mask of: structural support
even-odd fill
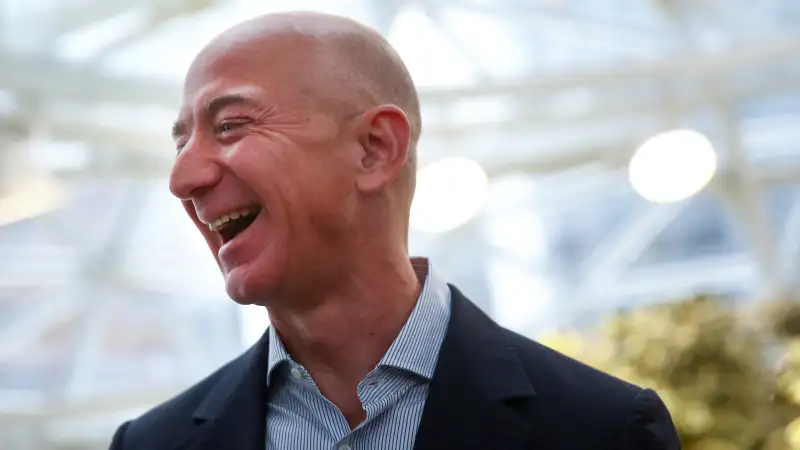
[[[382,35],[386,36],[390,33],[398,14],[409,2],[408,0],[374,0],[369,2],[368,2],[371,13],[375,20],[374,26]]]
[[[172,19],[192,14],[214,5],[215,0],[173,0],[165,1],[153,1],[148,7],[148,21],[141,27],[129,35],[117,40],[105,48],[98,54],[94,56],[93,61],[95,65],[125,46],[141,38],[150,32]]]
[[[790,36],[739,48],[735,51],[709,55],[689,55],[656,63],[634,64],[611,71],[604,69],[583,70],[570,74],[543,76],[511,83],[495,84],[490,86],[441,89],[422,89],[420,95],[426,101],[439,103],[498,95],[518,96],[566,91],[573,88],[587,86],[593,88],[612,86],[624,86],[643,81],[669,78],[678,73],[688,73],[711,78],[738,70],[784,63],[800,55],[800,38]],[[41,58],[5,53],[0,54],[4,66],[0,74],[0,86],[21,92],[32,93],[51,99],[109,102],[125,104],[153,104],[174,107],[180,92],[178,81],[164,82],[104,74],[98,71]]]
[[[636,144],[625,140],[644,138],[664,126],[660,111],[664,100],[654,95],[644,101],[634,101],[626,98],[620,90],[621,84],[605,84],[601,75],[585,73],[586,79],[593,79],[596,84],[587,87],[597,100],[583,110],[564,115],[555,114],[550,107],[526,108],[526,113],[497,123],[469,124],[438,123],[430,116],[423,136],[425,147],[434,150],[425,153],[439,158],[457,149],[460,154],[473,154],[469,146],[480,147],[474,153],[479,156],[483,152],[497,153],[501,145],[504,158],[488,158],[498,163],[498,167],[486,167],[491,172],[504,173],[517,167],[540,173],[594,161],[609,156],[608,147],[596,145],[598,132],[607,146],[627,151]],[[0,118],[0,127],[7,134],[26,135],[32,124],[45,127],[54,138],[89,142],[104,150],[117,150],[162,161],[166,166],[172,159],[172,143],[168,135],[169,118],[162,127],[137,125],[135,118],[153,114],[147,109],[149,103],[169,104],[172,110],[177,103],[176,87],[170,84],[108,79],[108,87],[115,86],[115,91],[106,97],[103,80],[99,82],[86,99],[87,103],[98,102],[125,103],[130,93],[140,89],[148,92],[130,105],[131,123],[116,125],[87,123],[82,114],[63,114],[41,108],[37,111],[23,110],[10,117]],[[800,92],[800,76],[791,75],[769,82],[757,81],[727,85],[719,80],[720,96],[727,102],[743,104],[754,99],[790,91]],[[73,68],[65,71],[56,65],[46,71],[62,73],[64,86],[45,88],[42,98],[54,102],[63,99],[63,88],[76,82],[78,91],[87,74],[83,69]],[[692,111],[708,106],[711,100],[701,90],[690,96],[678,96],[670,100],[670,108],[682,111]],[[544,79],[518,89],[510,85],[477,90],[492,95],[513,95],[541,89],[551,81]],[[579,84],[558,85],[554,80],[552,88],[540,103],[546,105]],[[446,91],[428,91],[422,93],[424,101],[430,103],[458,101]],[[652,73],[639,75],[656,90],[661,78]],[[0,84],[4,77],[16,78],[14,68],[0,72]],[[50,87],[52,77],[41,81]],[[575,78],[572,83],[582,83],[582,78]],[[782,64],[786,61],[772,61],[771,64]],[[548,155],[536,147],[549,150]],[[462,95],[473,96],[466,90]],[[25,83],[34,82],[26,78]],[[502,142],[496,136],[503,136]]]
[[[796,194],[796,197],[785,222],[783,237],[781,240],[781,247],[784,264],[782,274],[785,280],[789,282],[789,292],[793,298],[800,299],[800,194]]]
[[[485,66],[471,49],[451,30],[443,16],[441,10],[442,6],[431,0],[425,0],[420,2],[423,10],[428,17],[438,29],[441,34],[464,58],[468,60],[475,69],[479,77],[479,83],[489,85],[492,81],[492,77],[489,71],[486,70]]]
[[[48,24],[48,33],[52,40],[97,24],[137,7],[145,7],[141,1],[121,0],[99,2],[88,0],[74,0],[69,2],[60,2],[52,4],[48,9],[47,14],[54,17],[54,21]]]
[[[682,261],[678,263],[667,264],[651,269],[637,269],[627,274],[625,282],[607,286],[601,291],[595,293],[594,302],[585,302],[577,303],[575,308],[568,317],[578,318],[582,315],[594,315],[605,314],[616,309],[631,307],[643,307],[650,304],[691,297],[698,294],[725,294],[752,291],[761,278],[758,270],[747,255],[727,255],[698,261]]]
[[[629,217],[607,240],[596,247],[591,258],[583,265],[584,279],[578,291],[580,296],[596,297],[598,292],[606,291],[611,286],[619,283],[620,278],[627,265],[635,261],[647,248],[650,244],[680,213],[686,206],[686,202],[668,205],[648,204],[643,211],[634,211]]]
[[[723,133],[724,147],[727,151],[728,173],[724,183],[718,183],[721,192],[730,203],[734,212],[739,218],[746,231],[749,243],[764,284],[763,291],[768,296],[780,294],[786,289],[786,281],[782,279],[782,273],[776,246],[763,198],[764,191],[758,176],[752,169],[752,165],[742,144],[740,129],[731,109],[722,107],[719,111]]]
[[[34,410],[16,411],[0,411],[0,422],[7,425],[19,426],[27,424],[44,423],[65,418],[78,419],[99,415],[111,415],[119,411],[145,410],[166,400],[183,390],[186,386],[174,386],[157,390],[150,390],[142,392],[127,392],[114,395],[107,395],[96,399],[76,401],[75,400],[63,401],[51,397],[50,402]]]
[[[0,361],[4,361],[15,353],[34,343],[48,330],[53,326],[69,317],[84,307],[83,302],[75,296],[63,293],[46,299],[38,298],[39,302],[32,310],[0,332]]]
[[[104,338],[108,329],[109,323],[115,302],[109,298],[105,298],[98,302],[89,301],[82,320],[76,322],[76,326],[80,327],[78,348],[72,363],[72,370],[64,393],[67,398],[87,398],[92,395],[94,374],[101,362],[102,353],[105,345]],[[98,292],[83,292],[83,295],[96,296]]]
[[[83,320],[75,322],[80,331],[78,348],[73,360],[72,370],[66,389],[66,396],[76,398],[86,397],[92,395],[94,375],[105,347],[105,339],[111,317],[118,304],[112,290],[102,289],[108,284],[108,280],[116,278],[120,263],[132,242],[131,237],[142,214],[148,191],[142,191],[136,182],[132,182],[128,187],[124,204],[116,218],[109,240],[97,249],[84,255],[82,277],[73,282],[73,287],[86,303]]]

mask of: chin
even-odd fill
[[[229,297],[238,304],[245,305],[252,305],[267,306],[268,299],[273,297],[279,285],[278,277],[270,276],[270,271],[265,271],[247,270],[247,267],[238,267],[225,274],[226,290]]]

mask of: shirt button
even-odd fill
[[[338,450],[352,450],[352,448],[350,445],[346,444],[341,444],[338,448]]]
[[[303,373],[298,369],[293,367],[290,371],[291,375],[296,379],[302,379],[303,377]]]

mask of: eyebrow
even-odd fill
[[[261,103],[252,97],[241,94],[227,94],[221,96],[215,97],[208,101],[204,106],[204,113],[209,116],[214,116],[227,107],[239,104],[243,104],[258,108],[262,107]],[[179,118],[173,125],[171,133],[174,140],[186,134],[186,123]]]

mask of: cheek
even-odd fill
[[[351,188],[352,180],[336,177],[329,173],[318,177],[320,184],[314,186],[307,194],[306,199],[309,205],[308,218],[309,226],[323,238],[334,239],[345,236],[351,223],[355,218],[355,207],[357,203]]]
[[[244,139],[227,149],[225,154],[229,164],[245,184],[249,186],[279,220],[286,221],[291,228],[329,237],[341,235],[351,214],[353,180],[347,174],[341,162],[319,153],[333,151],[335,149],[322,149],[306,150],[279,139],[264,139]]]
[[[280,174],[271,187],[272,194],[290,228],[299,236],[307,236],[316,241],[329,241],[340,236],[345,232],[349,217],[349,201],[342,183],[336,183],[329,174],[317,172],[306,166],[302,168],[296,167],[288,168]]]
[[[223,149],[223,156],[225,163],[237,178],[258,196],[265,199],[274,195],[275,187],[282,184],[284,178],[292,177],[294,170],[291,159],[284,143],[271,140],[258,136],[249,136]]]
[[[309,203],[310,197],[318,187],[313,177],[299,164],[284,151],[267,149],[262,146],[251,149],[239,145],[238,152],[230,152],[238,157],[229,160],[230,168],[241,181],[261,202],[267,210],[272,222],[280,228],[301,229],[307,212],[315,207]]]

